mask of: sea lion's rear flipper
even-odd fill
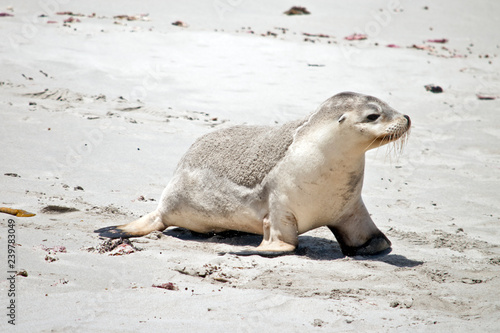
[[[127,238],[134,237],[134,235],[129,234],[119,228],[121,228],[121,226],[107,226],[109,227],[104,227],[93,231],[100,234],[99,235],[99,236],[113,239],[118,238]]]
[[[99,233],[100,236],[110,238],[121,238],[138,237],[146,235],[154,231],[161,231],[165,230],[168,226],[163,223],[161,215],[158,211],[154,211],[130,223],[123,225],[106,227],[95,230],[94,232]]]

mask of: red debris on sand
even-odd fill
[[[427,42],[436,43],[441,43],[443,44],[448,42],[448,39],[442,38],[444,39],[431,39],[427,40]]]
[[[47,252],[51,252],[51,251],[55,253],[59,252],[61,253],[65,253],[67,252],[66,247],[61,245],[61,246],[48,247],[44,245],[41,245],[41,249]]]
[[[41,245],[41,249],[47,252],[47,253],[45,257],[45,261],[49,262],[53,262],[59,260],[58,256],[57,258],[57,253],[66,253],[66,247],[64,246],[60,246],[48,247],[44,245]]]
[[[420,50],[425,50],[429,51],[433,50],[433,47],[429,46],[421,45],[417,45],[415,44],[410,47],[410,48],[414,48]]]
[[[400,48],[400,46],[395,44],[388,44],[387,47],[392,48]]]
[[[9,13],[2,12],[1,14],[0,12],[0,17],[12,17],[15,16]]]
[[[129,239],[124,239],[120,238],[118,239],[108,239],[103,241],[95,248],[92,247],[87,250],[91,251],[95,251],[102,254],[110,252],[110,255],[121,255],[128,254],[142,250],[139,248],[134,246]]]
[[[77,23],[82,22],[78,19],[73,18],[75,17],[69,17],[68,19],[64,20],[64,23]]]
[[[67,251],[65,246],[55,246],[51,249],[55,252],[57,252],[66,253]]]
[[[457,50],[447,48],[446,46],[437,47],[433,45],[419,45],[414,44],[408,48],[414,48],[414,49],[427,51],[429,55],[446,58],[461,58],[466,57],[466,56],[459,54]]]
[[[353,34],[344,38],[344,39],[349,40],[364,40],[368,38],[366,34],[360,34],[354,33],[356,34]]]
[[[110,256],[114,256],[125,255],[130,254],[136,252],[135,248],[132,246],[128,244],[122,243],[112,250],[109,254]]]
[[[479,100],[494,100],[498,97],[496,96],[488,95],[484,95],[478,94],[476,95]]]
[[[48,23],[46,24],[54,24],[59,22],[50,20],[46,22]]]
[[[179,290],[179,289],[175,284],[171,282],[166,282],[168,283],[165,283],[157,285],[153,284],[152,287],[165,289],[170,290]]]

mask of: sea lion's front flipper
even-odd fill
[[[345,217],[340,219],[333,224],[328,226],[335,236],[339,244],[344,255],[348,256],[365,255],[372,255],[390,252],[391,243],[387,237],[378,229],[372,220],[363,202],[360,197],[357,204],[352,211]]]
[[[288,254],[294,251],[298,243],[297,220],[293,214],[276,208],[269,216],[264,218],[263,223],[263,239],[260,245],[256,249],[256,254],[259,254],[263,256],[272,256],[283,254]]]

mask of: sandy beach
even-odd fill
[[[276,332],[500,332],[500,66],[500,1],[394,1],[390,0],[316,1],[134,1],[25,0],[21,3],[0,1],[0,207],[22,209],[37,215],[23,218],[0,213],[1,332]],[[392,253],[378,256],[344,257],[332,233],[325,226],[299,236],[299,246],[294,254],[273,258],[231,254],[258,246],[263,236],[243,234],[199,235],[176,227],[135,239],[120,248],[135,252],[109,251],[110,244],[93,232],[99,228],[127,223],[154,210],[180,158],[198,136],[217,129],[240,124],[280,125],[311,113],[326,99],[345,90],[376,96],[413,120],[410,138],[401,155],[384,147],[367,152],[363,199],[376,224],[392,242]],[[309,15],[284,15],[289,8],[299,5],[308,9]],[[14,250],[8,253],[9,234],[15,234]]]

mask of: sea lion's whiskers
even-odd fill
[[[393,140],[394,134],[391,134],[389,137],[389,143],[387,146],[385,157],[384,161],[388,161],[386,160],[389,159],[389,161],[392,165],[392,158],[393,152],[395,156],[395,143]]]
[[[365,149],[365,151],[369,150],[372,145],[378,140],[378,138],[374,138],[368,145]],[[379,146],[383,145],[383,144],[382,142]],[[381,141],[383,142],[383,141],[385,138]]]
[[[399,128],[395,133],[391,134],[391,141],[393,137],[394,138],[399,138],[395,140],[391,142],[391,143],[388,147],[386,154],[386,158],[389,157],[391,164],[392,162],[392,158],[393,154],[396,159],[396,161],[399,160],[400,156],[401,156],[408,141],[409,131],[409,129],[404,128]]]
[[[388,158],[391,163],[393,162],[392,157],[394,156],[397,162],[402,154],[405,146],[408,139],[408,129],[405,127],[397,127],[395,131],[388,136],[390,143],[387,148],[386,153],[386,159]]]

